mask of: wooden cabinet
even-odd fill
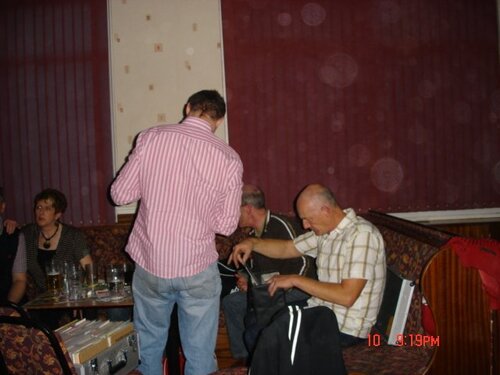
[[[478,271],[473,268],[466,268],[461,264],[458,256],[449,248],[443,248],[429,263],[422,277],[422,287],[434,314],[440,339],[440,346],[428,374],[475,374],[500,375],[500,329],[499,324],[500,311],[490,311],[488,297],[484,291]],[[462,236],[474,238],[491,238],[499,240],[499,223],[476,223],[468,224],[441,225],[437,228]]]
[[[422,279],[423,292],[427,299],[435,318],[437,334],[440,343],[433,362],[428,374],[436,375],[447,374],[490,374],[490,369],[492,365],[492,339],[493,335],[490,322],[491,318],[487,296],[482,289],[481,281],[477,270],[472,268],[466,268],[461,265],[458,257],[451,248],[445,248],[433,257],[424,273]]]

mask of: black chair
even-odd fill
[[[8,301],[4,301],[6,302],[0,303],[0,315],[12,315],[12,313],[17,313],[18,315],[29,319],[30,317],[29,313],[25,310],[19,305],[15,303]]]
[[[47,373],[65,375],[76,375],[76,372],[68,356],[66,356],[55,334],[42,324],[32,319],[28,315],[23,309],[16,305],[10,304],[3,304],[0,308],[0,373],[4,374],[31,373]],[[12,316],[13,309],[20,316]],[[53,360],[46,360],[52,356]]]

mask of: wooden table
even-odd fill
[[[102,308],[125,307],[133,307],[133,300],[130,289],[126,289],[125,294],[122,298],[116,299],[91,297],[89,298],[84,298],[76,300],[69,300],[63,296],[55,296],[48,292],[42,294],[22,306],[27,310],[58,309],[67,309]]]

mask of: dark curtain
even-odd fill
[[[33,196],[44,188],[51,187],[61,190],[68,198],[69,207],[64,216],[64,221],[76,225],[114,222],[114,211],[107,199],[107,188],[112,178],[112,153],[108,59],[107,16],[106,0],[41,1],[27,1],[2,1],[0,16],[0,79],[2,87],[0,91],[0,185],[4,186],[7,203],[7,216],[14,218],[21,223],[32,221]]]
[[[267,194],[268,205],[273,209],[288,212],[298,191],[307,183],[322,182],[333,190],[340,204],[362,211],[373,209],[394,212],[500,207],[500,106],[497,15],[496,1],[444,0],[386,0],[378,1],[222,0],[222,13],[230,143],[241,155],[245,168],[245,181],[260,185]]]

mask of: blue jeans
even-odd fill
[[[224,314],[229,340],[231,353],[233,358],[242,359],[246,359],[248,356],[247,348],[245,346],[243,339],[245,328],[244,318],[247,313],[247,293],[245,292],[240,291],[229,294],[222,299],[222,303]]]
[[[134,324],[139,336],[139,344],[141,364],[138,369],[145,375],[162,375],[162,357],[166,342],[170,321],[171,312],[176,302],[178,306],[178,316],[181,341],[186,360],[185,375],[205,375],[215,371],[218,367],[214,353],[217,335],[219,314],[219,298],[221,290],[221,282],[216,262],[195,276],[165,279],[154,276],[139,266],[135,269],[132,283],[134,302]]]

